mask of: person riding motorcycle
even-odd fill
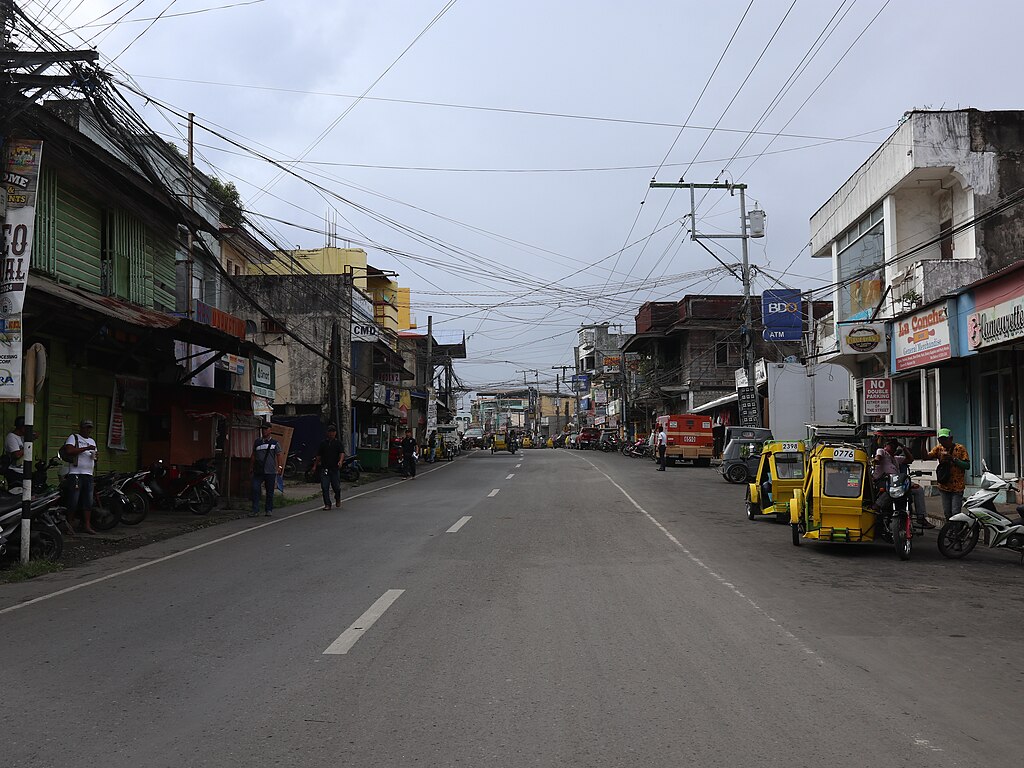
[[[904,467],[908,467],[914,460],[914,455],[894,438],[890,438],[876,451],[872,461],[872,478],[875,488],[880,489],[874,505],[880,510],[892,509],[892,500],[882,486],[882,482],[886,475],[895,475],[900,473]],[[924,491],[919,485],[913,484],[911,488],[914,510],[918,525],[926,529],[935,528],[933,524],[928,521],[926,513],[926,501]]]

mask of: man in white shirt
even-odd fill
[[[23,480],[23,466],[25,423],[23,415],[15,418],[14,429],[5,436],[5,451],[8,462],[5,474],[8,490],[20,492]]]
[[[98,450],[96,442],[92,437],[93,421],[84,419],[79,426],[79,431],[70,435],[61,450],[61,457],[70,464],[66,481],[66,495],[67,519],[70,526],[73,516],[80,511],[82,519],[82,533],[95,534],[91,526],[91,516],[94,493],[94,476]]]
[[[667,439],[663,426],[660,423],[657,427],[656,438],[656,442],[658,454],[658,459],[659,465],[657,471],[665,471],[666,465]]]

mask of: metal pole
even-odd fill
[[[815,324],[813,300],[813,295],[809,291],[807,295],[808,313],[808,352],[806,360],[806,374],[809,379],[810,403],[809,416],[812,424],[816,424],[816,398],[814,368],[814,363],[816,351],[815,344]]]
[[[188,228],[186,271],[186,316],[191,319],[193,315],[193,283],[194,261],[194,222],[190,221]],[[194,213],[194,113],[189,112],[188,117],[188,139],[187,156],[189,168],[188,191],[189,209]]]
[[[36,365],[36,349],[30,348],[25,360],[23,385],[25,409],[25,431],[23,461],[23,477],[20,558],[22,564],[28,564],[30,556],[31,514],[32,490],[34,418]]]

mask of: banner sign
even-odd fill
[[[869,354],[883,352],[888,350],[884,322],[859,322],[837,324],[840,346],[841,354]]]
[[[894,349],[896,371],[904,371],[920,366],[950,359],[952,354],[947,306],[943,305],[894,321],[893,345]]]
[[[572,383],[576,392],[587,392],[590,388],[590,378],[588,374],[579,374],[572,377]]]
[[[123,399],[121,391],[119,377],[115,377],[113,389],[108,427],[107,448],[122,451],[127,451],[125,432],[125,425]]]
[[[762,296],[763,339],[767,341],[800,341],[802,337],[803,322],[802,309],[802,299],[800,290],[784,289],[786,290],[765,290]]]
[[[1024,337],[1024,296],[1019,296],[969,315],[967,321],[968,343],[971,349],[975,350]]]
[[[0,236],[2,246],[3,268],[0,278],[0,401],[20,401],[22,396],[23,337],[22,316],[34,234],[36,200],[43,142],[35,140],[10,139],[5,147],[3,177],[6,214]]]
[[[892,381],[888,378],[864,378],[864,416],[886,416],[892,414]]]

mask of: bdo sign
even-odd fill
[[[802,337],[803,320],[802,315],[802,298],[799,290],[786,289],[784,290],[766,290],[762,295],[763,338],[767,341],[799,341]]]

